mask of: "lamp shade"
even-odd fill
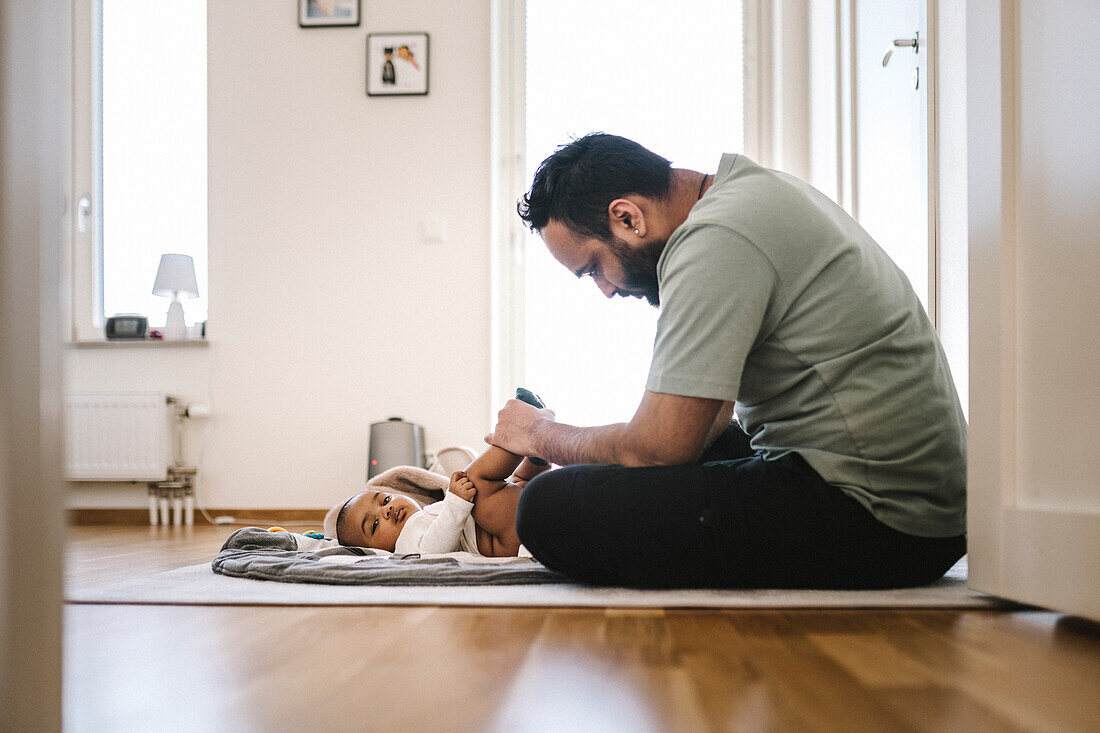
[[[172,297],[177,294],[181,298],[194,298],[199,296],[194,265],[192,257],[184,254],[162,254],[153,288],[151,293],[158,296]]]

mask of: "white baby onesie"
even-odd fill
[[[407,519],[395,545],[395,554],[434,554],[461,551],[481,555],[477,547],[476,526],[471,514],[474,504],[449,491],[447,491],[444,500],[427,505]]]

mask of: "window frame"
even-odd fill
[[[495,424],[497,407],[512,397],[515,385],[521,384],[526,370],[523,284],[525,275],[525,238],[528,233],[515,213],[516,198],[527,190],[526,166],[526,0],[491,0],[491,152],[492,156],[491,213],[491,379],[489,424]],[[748,113],[758,105],[760,89],[771,85],[771,65],[760,64],[757,59],[761,52],[758,34],[767,32],[759,22],[761,0],[742,0],[743,58],[743,78],[746,152],[752,155],[762,134],[760,122]]]
[[[72,128],[71,237],[71,340],[76,342],[105,340],[104,326],[96,323],[95,314],[103,312],[101,239],[97,235],[102,219],[98,204],[101,199],[101,182],[96,174],[99,132],[97,86],[100,60],[97,53],[100,24],[97,11],[97,0],[73,0],[72,41],[73,45]],[[81,213],[86,201],[91,205],[87,214]]]
[[[492,155],[490,273],[491,310],[491,379],[488,424],[496,424],[496,408],[515,395],[513,391],[525,372],[523,297],[525,228],[514,213],[516,197],[526,189],[525,173],[526,83],[526,0],[491,0],[491,134],[490,147]]]
[[[72,49],[70,182],[67,208],[70,213],[69,250],[66,265],[69,296],[67,307],[70,325],[67,339],[74,344],[98,344],[106,341],[105,329],[104,286],[102,149],[98,143],[102,138],[102,99],[98,92],[102,77],[101,37],[102,29],[101,0],[73,0],[71,36]],[[152,341],[134,341],[127,345],[161,343]]]

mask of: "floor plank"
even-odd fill
[[[1100,626],[1054,613],[1034,610],[727,610],[455,608],[425,607],[207,607],[79,604],[65,608],[64,717],[66,730],[387,730],[522,731],[879,730],[1084,731],[1099,730]],[[65,576],[71,587],[86,587],[209,561],[233,528],[229,527],[71,527]]]

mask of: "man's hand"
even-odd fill
[[[540,409],[519,400],[510,399],[498,413],[498,421],[492,433],[485,436],[486,442],[520,456],[539,456],[535,443],[535,435],[540,426],[554,422],[555,414],[550,408]]]
[[[631,422],[583,428],[556,422],[552,411],[533,407],[517,400],[510,400],[498,414],[498,422],[493,432],[486,436],[486,441],[516,455],[535,456],[559,465],[590,463],[635,466],[671,465],[694,462],[713,441],[718,425],[727,426],[734,410],[733,402],[652,392],[647,390]]]
[[[450,480],[449,491],[457,495],[461,498],[467,501],[473,502],[477,491],[474,484],[464,471],[457,471],[452,474]]]

